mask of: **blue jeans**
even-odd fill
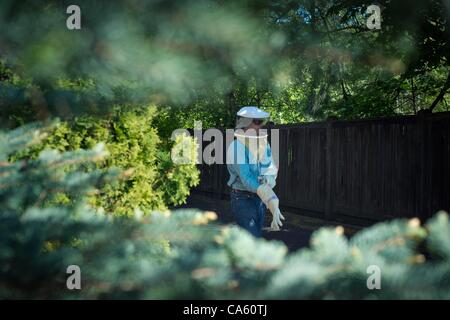
[[[262,230],[266,211],[266,207],[257,194],[249,193],[243,193],[231,191],[230,195],[231,203],[231,207],[232,213],[238,225],[249,232],[256,237],[262,237]]]

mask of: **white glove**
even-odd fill
[[[257,192],[258,195],[266,206],[267,206],[273,217],[271,227],[272,229],[277,231],[282,225],[281,219],[285,220],[284,216],[281,213],[279,209],[279,199],[270,187],[266,184],[263,184],[258,187]]]
[[[280,219],[285,220],[284,216],[281,213],[278,207],[275,212],[275,214],[273,214],[273,217],[271,225],[271,229],[274,231],[279,231],[281,226],[283,225]]]

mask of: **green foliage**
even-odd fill
[[[77,3],[82,9],[83,21],[91,21],[82,27],[83,32],[68,32],[66,28],[66,9],[69,4],[65,1],[59,3],[28,1],[18,3],[6,0],[0,4],[0,29],[10,31],[0,35],[3,46],[2,57],[8,58],[15,66],[17,71],[31,77],[42,91],[53,91],[59,79],[93,79],[99,94],[108,99],[114,95],[114,90],[119,87],[125,88],[132,102],[145,96],[146,102],[169,101],[183,103],[194,100],[209,85],[223,87],[230,82],[229,76],[237,69],[245,76],[255,74],[262,75],[267,73],[268,69],[260,68],[261,64],[270,65],[270,52],[278,49],[278,45],[269,41],[270,33],[259,31],[264,28],[264,20],[257,19],[244,7],[231,3],[206,0],[167,1],[163,4],[155,1],[142,1],[138,4],[132,0],[116,3],[100,3],[94,4],[90,1],[81,0]],[[79,104],[71,99],[65,99],[66,109],[75,110]],[[44,99],[47,105],[53,105],[55,101]],[[38,99],[30,99],[37,103]]]
[[[227,1],[201,0],[155,2],[127,0],[112,4],[94,4],[90,1],[79,1],[84,21],[90,21],[80,33],[65,31],[66,3],[3,0],[0,5],[0,29],[10,31],[0,34],[3,50],[0,57],[0,125],[10,127],[55,116],[65,119],[82,114],[105,115],[117,104],[170,106],[158,122],[162,138],[170,134],[173,127],[193,127],[193,120],[202,120],[205,127],[233,127],[236,110],[243,105],[258,105],[271,112],[275,123],[323,120],[330,116],[340,119],[352,119],[409,114],[433,107],[433,111],[448,111],[449,67],[449,7],[444,0],[417,0],[412,11],[408,0],[378,1],[382,11],[381,30],[367,29],[367,6],[373,4],[371,0],[291,1],[231,0]]]
[[[46,130],[32,124],[0,135],[0,298],[322,298],[331,299],[354,298],[450,298],[450,226],[447,213],[439,213],[423,227],[415,220],[399,220],[377,224],[346,240],[341,228],[318,230],[312,237],[310,247],[289,255],[284,244],[255,239],[242,230],[208,223],[216,216],[192,210],[167,213],[166,206],[183,203],[199,176],[189,152],[187,165],[172,162],[170,148],[185,145],[195,151],[191,139],[180,137],[174,142],[168,139],[175,128],[193,127],[195,119],[203,121],[203,127],[233,127],[236,110],[243,105],[258,105],[270,112],[276,124],[328,118],[348,119],[413,114],[438,102],[434,111],[448,111],[449,48],[448,7],[440,0],[415,1],[413,13],[409,1],[377,1],[383,6],[381,31],[368,31],[365,26],[365,9],[371,0],[295,1],[288,0],[270,1],[142,1],[126,0],[105,5],[80,0],[84,24],[82,33],[65,30],[66,2],[3,0],[0,5],[0,22],[2,50],[0,60],[0,126],[10,128],[56,115],[65,120]],[[73,263],[82,268],[82,291],[69,291],[66,287],[66,268]],[[368,290],[366,284],[370,264],[380,267],[382,290]],[[166,108],[144,107],[151,104]]]
[[[439,213],[422,227],[417,219],[392,221],[377,224],[358,233],[349,240],[344,236],[342,227],[320,229],[313,234],[309,247],[290,254],[281,242],[257,239],[239,228],[215,225],[215,213],[184,210],[169,212],[158,212],[126,218],[100,213],[87,206],[84,200],[89,193],[121,174],[115,171],[94,170],[86,173],[84,167],[103,158],[105,153],[101,145],[91,150],[81,150],[70,152],[43,151],[38,158],[15,162],[1,161],[0,169],[0,298],[51,298],[66,299],[95,298],[124,299],[268,299],[450,299],[450,293],[450,222],[446,213]],[[0,134],[0,158],[6,159],[17,150],[25,147],[32,139],[39,140],[43,136],[31,126]],[[66,286],[66,270],[69,265],[78,265],[81,269],[81,290],[68,290]],[[377,265],[381,271],[381,290],[367,289],[367,267]],[[61,192],[71,194],[73,201],[69,204],[55,204],[49,200]]]
[[[36,157],[43,149],[52,149],[60,151],[69,151],[81,149],[90,149],[100,142],[104,143],[109,156],[94,166],[86,166],[86,170],[91,170],[95,168],[106,170],[113,167],[123,169],[126,178],[114,183],[107,183],[97,194],[90,196],[89,203],[100,209],[119,215],[131,215],[136,210],[164,210],[170,205],[176,205],[184,203],[192,187],[199,183],[199,174],[193,159],[188,163],[179,165],[172,161],[170,155],[170,149],[174,144],[173,142],[162,144],[153,123],[156,112],[156,107],[132,108],[128,106],[116,108],[109,116],[100,118],[89,116],[78,117],[73,120],[59,123],[41,143],[24,152],[17,154],[12,158]],[[186,138],[188,144],[193,146],[193,141]],[[178,140],[174,145],[183,143]]]

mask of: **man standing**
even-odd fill
[[[231,201],[231,209],[237,224],[257,237],[261,237],[266,207],[269,209],[273,217],[271,225],[272,230],[279,230],[282,225],[281,219],[285,220],[279,209],[279,202],[278,198],[272,190],[276,183],[277,169],[273,161],[270,146],[267,141],[267,135],[260,131],[261,128],[269,118],[269,114],[258,108],[252,106],[248,106],[240,109],[237,113],[235,139],[229,146],[227,152],[227,166],[230,176],[228,184],[232,189],[230,197]]]

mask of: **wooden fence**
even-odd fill
[[[423,221],[439,210],[450,211],[450,112],[413,116],[367,120],[345,121],[334,121],[272,126],[279,130],[279,172],[275,191],[280,198],[281,207],[291,211],[337,221],[351,221],[355,223],[367,224],[382,220],[400,217],[419,217]],[[201,183],[193,192],[207,193],[215,197],[227,198],[230,190],[226,185],[229,175],[225,164],[202,165],[198,166],[201,172]]]

